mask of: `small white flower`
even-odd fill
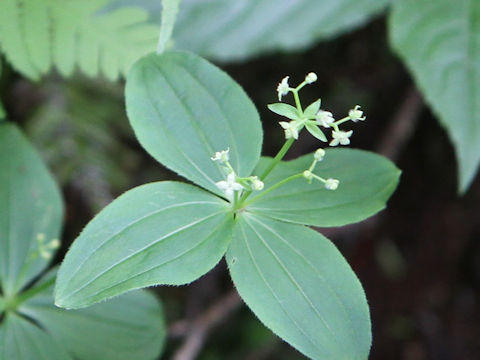
[[[279,122],[279,123],[282,127],[284,130],[286,139],[295,138],[293,139],[298,139],[298,131],[296,122],[292,121],[293,122]]]
[[[216,186],[224,192],[226,196],[230,201],[233,200],[233,196],[235,191],[239,191],[243,189],[242,185],[236,182],[236,176],[234,172],[232,172],[227,175],[227,179],[225,180],[220,181],[216,183]]]
[[[330,178],[325,181],[325,188],[329,190],[336,190],[338,188],[339,184],[339,180]]]
[[[315,82],[315,80],[316,82],[318,78],[317,76],[314,72],[310,72],[310,74],[309,72],[305,78],[305,81],[309,84],[311,84]]]
[[[288,82],[289,78],[289,76],[287,76],[282,79],[282,81],[278,84],[277,88],[278,98],[280,102],[282,98],[282,96],[283,96],[287,95],[290,89]]]
[[[263,190],[264,186],[264,183],[260,180],[259,180],[257,176],[253,176],[251,180],[252,182],[252,189],[258,191]]]
[[[335,122],[335,119],[333,118],[333,114],[330,112],[322,110],[319,110],[316,115],[316,120],[318,124],[326,128],[329,128],[331,123]]]
[[[336,146],[340,144],[343,145],[349,145],[350,143],[350,139],[349,139],[353,132],[352,130],[351,130],[347,132],[339,130],[340,131],[332,131],[332,135],[333,139],[330,143],[329,145],[332,146]]]
[[[366,118],[366,116],[363,116],[363,111],[360,110],[360,106],[356,104],[355,108],[350,110],[348,114],[349,118],[353,121],[356,122],[360,120],[360,121],[364,121]]]
[[[222,163],[227,163],[225,162],[229,161],[229,147],[227,150],[223,150],[215,153],[213,157],[211,157],[211,160],[216,161],[218,161]]]
[[[59,248],[61,244],[59,240],[58,239],[54,239],[50,241],[46,246],[47,248],[51,249],[55,249]]]
[[[325,155],[325,151],[321,148],[320,148],[316,150],[314,154],[314,159],[317,161],[321,161],[323,160]]]

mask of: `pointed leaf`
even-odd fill
[[[63,207],[60,193],[58,188],[41,159],[25,138],[15,126],[3,121],[0,125],[0,199],[0,230],[0,284],[4,293],[11,295],[19,290],[35,276],[46,267],[49,261],[38,255],[38,239],[44,239],[45,243],[58,238],[61,226]]]
[[[79,310],[64,310],[53,305],[53,285],[21,305],[19,311],[33,319],[70,353],[77,359],[84,360],[150,360],[157,359],[162,347],[166,333],[162,311],[160,305],[153,295],[146,291],[135,291],[103,303]],[[50,281],[55,275],[55,271],[51,271],[38,285]]]
[[[297,120],[300,118],[298,114],[298,112],[296,108],[288,104],[282,103],[272,103],[274,104],[269,104],[268,107],[271,111],[281,116],[288,118],[292,120]]]
[[[20,316],[10,312],[0,324],[0,360],[74,360],[67,353],[63,347],[58,343],[48,334],[37,326]]]
[[[343,257],[330,241],[315,231],[305,227],[281,222],[248,214],[238,217],[233,240],[227,253],[227,260],[233,281],[242,298],[263,323],[279,336],[310,358],[319,360],[354,359],[363,360],[367,359],[371,343],[371,333],[369,311],[364,292],[359,281]]]
[[[324,178],[334,178],[340,181],[338,189],[334,191],[326,189],[323,183],[314,179],[310,185],[303,177],[292,181],[276,189],[257,200],[252,196],[253,203],[248,206],[249,211],[285,221],[309,225],[326,227],[331,226],[338,226],[361,221],[373,215],[384,208],[387,201],[395,189],[398,183],[400,172],[398,168],[386,158],[370,152],[351,149],[326,149],[325,159],[317,164],[314,173]],[[302,173],[308,169],[313,160],[313,153],[297,159],[279,164],[266,179],[264,191],[268,191],[269,187],[291,175]],[[255,173],[260,175],[272,159],[263,157]]]
[[[230,240],[233,219],[229,203],[197,187],[177,182],[160,182],[140,186],[125,193],[100,212],[86,227],[71,247],[62,264],[58,274],[55,300],[57,305],[66,308],[81,308],[133,289],[162,284],[178,285],[188,283],[203,275],[217,264],[224,254]]]
[[[324,142],[327,142],[327,138],[326,137],[320,128],[316,125],[307,123],[306,126],[306,128],[311,135],[320,140]]]
[[[321,99],[318,99],[307,107],[304,111],[304,115],[308,118],[314,118],[318,111],[319,111],[321,104]]]
[[[240,176],[248,176],[259,160],[262,140],[262,132],[259,116],[253,104],[239,85],[225,73],[205,60],[195,55],[182,52],[166,52],[160,55],[151,54],[138,61],[133,67],[127,79],[126,96],[127,110],[130,121],[141,144],[151,155],[164,165],[190,180],[215,193],[222,195],[215,183],[223,179],[224,175],[219,164],[210,159],[216,151],[230,149],[230,159],[233,167]]]
[[[412,73],[418,86],[448,132],[455,147],[458,162],[459,190],[465,192],[477,172],[480,161],[480,81],[480,2],[468,0],[453,1],[449,0],[424,1],[410,0],[401,0],[393,2],[389,25],[391,42]]]

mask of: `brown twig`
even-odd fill
[[[220,299],[215,303],[205,312],[192,321],[182,320],[172,325],[169,329],[169,335],[173,337],[186,337],[184,342],[172,357],[172,360],[191,360],[196,358],[202,347],[210,330],[221,322],[230,314],[240,306],[242,302],[236,290],[232,291]]]

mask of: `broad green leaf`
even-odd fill
[[[206,57],[224,60],[240,60],[254,55],[277,50],[299,50],[311,46],[318,41],[332,38],[362,25],[376,15],[388,4],[390,0],[291,0],[287,1],[271,0],[240,0],[236,1],[214,0],[183,0],[176,26],[174,40],[178,47],[192,51]],[[114,0],[115,6],[130,5],[141,6],[149,10],[153,19],[159,24],[161,8],[159,0]]]
[[[172,35],[176,19],[178,14],[180,2],[182,0],[162,0],[162,19],[161,23],[162,25],[160,31],[157,52],[161,53],[165,50]]]
[[[304,115],[308,118],[314,118],[318,111],[319,111],[321,104],[321,99],[318,99],[307,107],[304,111]]]
[[[7,59],[15,69],[31,79],[37,80],[55,65],[63,76],[70,76],[77,65],[87,75],[96,76],[101,73],[109,79],[114,81],[121,74],[126,74],[131,64],[140,57],[154,49],[158,35],[158,26],[147,23],[148,14],[143,9],[127,7],[106,13],[102,10],[109,0],[3,0],[0,15],[0,45]]]
[[[135,291],[103,303],[79,310],[66,310],[58,308],[53,305],[53,285],[20,306],[19,311],[34,320],[71,354],[77,359],[84,360],[149,360],[157,359],[162,347],[166,333],[162,311],[160,305],[153,295],[146,291]],[[55,276],[55,271],[51,271],[39,284],[49,281]]]
[[[295,120],[299,119],[299,115],[297,109],[294,107],[288,104],[282,103],[272,103],[274,104],[269,104],[268,107],[271,111],[279,115],[290,119]]]
[[[216,151],[230,149],[230,161],[239,176],[249,176],[259,159],[262,140],[262,132],[259,116],[252,102],[237,83],[225,73],[205,60],[193,54],[181,52],[166,52],[160,55],[151,54],[139,60],[133,67],[127,78],[126,93],[126,100],[128,116],[138,139],[145,149],[156,159],[164,165],[190,180],[217,194],[223,195],[215,184],[225,177],[220,165],[210,159]]]
[[[5,309],[5,301],[0,295],[0,316],[2,315]]]
[[[179,285],[189,283],[209,271],[223,256],[230,240],[233,220],[229,203],[197,187],[177,182],[159,182],[141,186],[131,190],[121,196],[103,210],[89,223],[71,247],[64,260],[58,274],[55,301],[58,306],[69,308],[81,308],[130,290],[160,284]]]
[[[401,0],[393,2],[389,25],[391,44],[406,63],[418,86],[448,132],[455,147],[458,164],[459,182],[459,189],[462,193],[467,190],[477,171],[480,160],[480,15],[480,2],[468,0],[453,1],[449,0]]]
[[[63,207],[60,193],[58,188],[39,156],[15,125],[3,121],[0,125],[0,259],[0,284],[4,294],[11,295],[19,290],[41,271],[45,268],[49,261],[38,255],[39,240],[43,239],[45,244],[58,238],[61,226]]]
[[[395,189],[398,183],[400,171],[393,163],[381,156],[370,152],[350,149],[326,149],[326,154],[324,160],[316,165],[314,173],[321,177],[338,179],[341,183],[336,191],[327,190],[321,182],[314,179],[310,185],[303,177],[292,181],[255,200],[255,194],[251,199],[252,203],[248,207],[248,211],[284,221],[323,227],[338,226],[361,221],[373,215],[384,208],[387,201]],[[309,168],[313,160],[313,153],[291,161],[280,163],[265,180],[265,192],[270,187],[286,177],[301,173]],[[263,158],[254,173],[259,175],[270,162],[271,158]]]
[[[13,313],[8,313],[0,324],[0,360],[73,360],[59,343],[54,340],[51,336],[34,324],[20,316]]]
[[[367,360],[371,342],[370,316],[364,292],[359,281],[341,254],[330,241],[312,229],[252,215],[247,213],[238,217],[233,239],[227,254],[227,261],[233,281],[243,299],[261,321],[275,333],[310,358],[319,360],[354,359]]]
[[[317,125],[313,124],[306,124],[306,128],[311,135],[320,140],[324,142],[327,142],[327,138],[326,137],[322,131]]]

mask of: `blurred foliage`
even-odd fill
[[[56,175],[57,179],[64,185],[70,183],[76,184],[96,212],[112,200],[112,193],[118,193],[128,186],[131,173],[139,161],[138,154],[129,147],[126,140],[132,133],[129,127],[121,99],[121,87],[98,82],[72,82],[68,84],[62,82],[50,81],[40,90],[48,95],[26,125],[26,131]]]

